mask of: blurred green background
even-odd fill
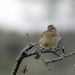
[[[51,24],[53,24],[57,29],[60,34],[61,38],[62,36],[64,40],[63,43],[65,48],[65,52],[68,53],[75,51],[75,1],[73,0],[4,0],[0,1],[0,35],[0,75],[10,75],[14,64],[16,61],[16,59],[19,54],[24,47],[28,44],[27,41],[26,37],[26,33],[29,33],[30,40],[33,42],[37,42],[38,41],[40,36],[42,33],[42,32],[46,30],[48,25]],[[49,64],[47,68],[41,59],[37,60],[33,58],[35,57],[33,56],[23,59],[23,60],[18,71],[18,74],[16,75],[22,75],[21,70],[21,69],[27,65],[28,71],[26,74],[27,75],[75,75],[75,56],[70,57],[61,61]],[[44,54],[45,57],[50,60],[54,58],[57,58],[57,56],[53,54]],[[51,71],[48,70],[50,67]]]

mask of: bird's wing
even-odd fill
[[[46,30],[45,33],[44,31],[39,40],[39,44],[40,43],[46,38],[45,36],[47,32]]]
[[[40,38],[44,37],[46,35],[47,31],[43,32],[43,33]]]

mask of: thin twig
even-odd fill
[[[31,42],[29,36],[27,32],[26,34],[28,43],[30,43]]]
[[[21,69],[22,74],[25,75],[28,70],[26,65],[25,67]]]

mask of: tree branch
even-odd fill
[[[64,59],[65,58],[69,57],[70,56],[75,55],[75,52],[67,54],[64,53],[64,49],[62,48],[61,50],[61,47],[62,37],[59,41],[57,47],[52,50],[45,49],[41,49],[39,45],[39,43],[34,43],[30,42],[30,40],[28,34],[25,35],[27,35],[27,39],[29,44],[24,48],[18,56],[16,62],[13,67],[13,69],[11,73],[11,75],[16,75],[16,74],[21,63],[23,59],[24,58],[29,57],[33,55],[38,55],[35,57],[39,58],[40,56],[45,64],[56,62]],[[46,58],[41,54],[44,53],[53,53],[58,51],[62,50],[63,54],[59,57],[51,60],[44,59]],[[28,51],[31,50],[34,46],[35,50],[31,52]],[[57,53],[55,53],[55,54],[56,54]]]
[[[16,63],[15,65],[14,63],[13,71],[12,69],[11,75],[16,75],[18,69],[24,57],[28,57],[29,55],[28,56],[27,51],[34,47],[34,45],[37,43],[34,43],[27,45],[21,52],[17,58]]]
[[[45,64],[56,62],[64,59],[73,55],[75,55],[75,52],[67,54],[63,54],[61,57],[50,60],[43,59],[44,63],[47,63]]]

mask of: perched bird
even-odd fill
[[[49,25],[47,29],[48,30],[44,32],[41,36],[39,40],[40,47],[43,48],[48,49],[52,49],[56,47],[58,43],[58,42],[60,39],[59,33],[58,33],[56,28],[52,25]]]

